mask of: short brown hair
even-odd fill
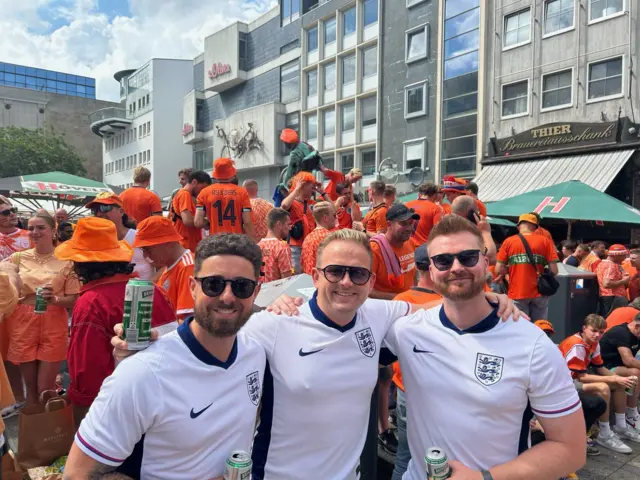
[[[290,218],[290,213],[284,209],[275,207],[268,212],[266,219],[267,227],[272,230],[278,222],[284,222],[288,216]]]
[[[342,195],[346,189],[351,187],[350,183],[349,185],[342,183],[340,183],[336,185],[336,192],[338,195]]]
[[[133,178],[134,183],[143,183],[149,181],[151,177],[151,173],[150,170],[145,167],[141,166],[137,166],[134,171]]]
[[[383,196],[384,197],[390,197],[395,196],[397,191],[395,186],[391,185],[386,185],[384,189]]]
[[[369,269],[373,261],[373,255],[368,237],[365,233],[350,229],[342,229],[331,232],[320,244],[316,253],[317,256],[316,265],[320,267],[323,250],[332,242],[337,241],[346,241],[354,243],[363,247],[368,253],[370,260]]]
[[[595,314],[588,314],[584,321],[584,327],[591,327],[595,329],[601,330],[606,329],[607,325],[606,320],[602,316]]]
[[[427,242],[427,246],[429,247],[434,239],[440,236],[446,236],[465,232],[473,235],[478,239],[479,245],[484,246],[484,241],[481,233],[478,227],[465,218],[458,215],[450,214],[443,217],[430,232]]]
[[[325,215],[330,215],[332,208],[334,208],[332,203],[327,201],[323,201],[315,204],[313,206],[312,214],[316,222],[319,223]]]
[[[434,184],[430,182],[428,182],[423,184],[419,187],[418,191],[420,195],[431,196],[435,195],[439,191],[438,187]]]
[[[577,245],[576,249],[580,248],[581,249],[587,252],[590,252],[591,249],[590,249],[589,245],[585,244],[580,244],[578,245]],[[640,251],[639,252],[640,254]]]
[[[193,168],[185,168],[180,170],[179,169],[178,175],[180,176],[184,175],[188,177],[189,177],[193,170]]]
[[[376,181],[372,181],[369,186],[375,196],[382,196],[385,190],[385,183],[381,181],[377,180]]]

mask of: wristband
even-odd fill
[[[490,472],[486,470],[482,470],[481,473],[483,477],[483,480],[494,480],[494,478]]]

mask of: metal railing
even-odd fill
[[[125,108],[115,107],[109,107],[96,111],[90,114],[89,117],[90,124],[100,121],[112,118],[117,119],[129,120],[128,112]]]

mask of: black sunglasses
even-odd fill
[[[456,258],[457,258],[460,264],[464,267],[470,268],[476,266],[479,260],[481,252],[480,250],[465,250],[455,254],[447,253],[432,256],[431,260],[433,264],[438,270],[443,271],[449,270],[452,266]]]
[[[247,299],[253,294],[259,282],[250,279],[239,277],[241,278],[229,279],[222,276],[208,276],[210,277],[194,278],[201,283],[202,289],[205,294],[210,297],[219,297],[224,291],[227,284],[230,284],[233,295],[239,299]]]
[[[17,213],[17,208],[14,207],[0,212],[0,215],[5,216],[9,216]]]
[[[108,213],[109,212],[115,208],[115,205],[108,204],[97,204],[93,206],[92,205],[91,210],[94,215],[98,212],[104,213]]]
[[[363,267],[359,267],[338,265],[329,265],[323,268],[318,268],[318,270],[322,271],[327,280],[332,283],[337,283],[341,281],[348,272],[351,282],[357,285],[361,286],[367,283],[371,277],[372,273],[371,271]]]

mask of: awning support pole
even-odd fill
[[[568,226],[567,231],[567,240],[571,240],[572,228],[572,223],[569,219],[567,222]]]

